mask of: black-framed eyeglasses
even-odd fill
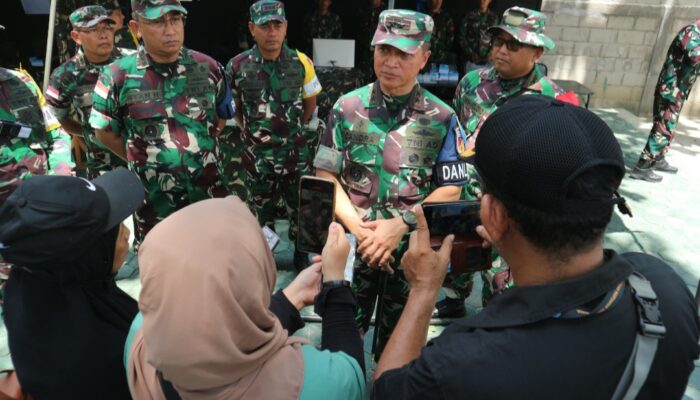
[[[113,33],[115,32],[115,28],[113,26],[109,25],[110,26],[99,27],[95,27],[87,29],[81,29],[77,31],[83,33],[88,34],[94,34],[96,33],[100,34],[109,33]]]
[[[502,37],[498,36],[491,39],[491,44],[492,48],[496,48],[505,45],[508,50],[512,52],[516,52],[528,45],[523,44],[515,40],[507,40]]]

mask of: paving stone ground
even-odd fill
[[[634,215],[632,219],[616,212],[606,234],[606,246],[621,252],[638,251],[654,255],[668,262],[682,278],[694,294],[697,290],[700,273],[700,208],[695,204],[700,192],[700,167],[698,157],[700,150],[700,123],[681,118],[677,131],[677,136],[667,157],[669,162],[680,169],[676,175],[664,175],[664,180],[656,184],[624,178],[621,188],[621,194],[626,197]],[[622,147],[628,168],[633,166],[644,144],[651,125],[650,120],[637,117],[623,109],[595,109],[596,113],[608,123],[615,133]],[[278,268],[277,288],[286,286],[294,277],[292,262],[293,247],[287,240],[283,240],[274,253]],[[296,334],[310,339],[315,343],[320,343],[320,324],[311,307],[302,310],[302,314],[309,322]],[[700,362],[696,362],[696,370],[692,373],[684,399],[700,399]],[[136,299],[140,290],[140,283],[135,273],[129,273],[128,267],[121,273],[131,277],[118,281],[119,285]],[[0,370],[11,369],[11,364],[4,326],[0,319]],[[481,309],[480,301],[481,283],[478,276],[472,294],[466,301],[468,314],[474,314]],[[370,341],[372,329],[365,339],[365,350],[369,377],[375,365],[370,361]],[[430,326],[429,337],[437,336],[444,328],[442,320]],[[287,225],[280,220],[278,231],[284,236]]]

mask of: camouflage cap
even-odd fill
[[[545,26],[546,16],[540,12],[525,8],[516,6],[508,9],[504,12],[501,24],[490,27],[488,30],[492,35],[494,30],[500,29],[512,35],[518,42],[532,46],[545,48],[552,51],[555,47],[553,40],[544,34],[545,30]]]
[[[181,4],[179,0],[131,0],[132,11],[141,17],[147,19],[157,19],[170,12],[175,11],[186,15],[187,11]]]
[[[286,17],[284,5],[282,2],[273,0],[260,0],[251,5],[249,10],[250,12],[251,21],[256,25],[262,25],[270,21],[286,22]]]
[[[74,29],[86,29],[91,28],[102,22],[106,22],[111,24],[115,24],[114,20],[110,18],[108,12],[104,7],[95,5],[85,6],[77,9],[72,13],[70,14],[69,19]]]
[[[383,44],[389,45],[409,54],[413,54],[425,43],[430,43],[434,24],[432,17],[415,11],[395,9],[390,9],[382,12],[379,17],[379,21],[373,38],[371,44],[373,46]]]

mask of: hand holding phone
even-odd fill
[[[480,216],[480,201],[457,201],[456,202],[434,203],[423,203],[423,210],[430,230],[431,244],[434,248],[439,247],[443,237],[449,234],[455,234],[455,239],[451,259],[450,274],[457,274],[488,269],[491,265],[491,249],[483,246],[483,240],[477,231],[477,227],[481,225]]]
[[[325,245],[322,250],[322,263],[323,281],[338,280],[344,280],[345,268],[350,250],[350,244],[343,228],[339,223],[332,223],[328,229],[328,237]]]

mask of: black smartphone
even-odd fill
[[[335,185],[333,181],[326,179],[310,176],[303,176],[300,181],[299,188],[299,206],[298,221],[297,250],[304,252],[320,254],[327,239],[328,231],[329,226],[333,220],[335,201]]]
[[[476,228],[480,223],[480,201],[464,200],[459,201],[436,203],[424,203],[422,207],[429,229],[431,236],[447,235],[451,234],[458,235],[475,233]]]

